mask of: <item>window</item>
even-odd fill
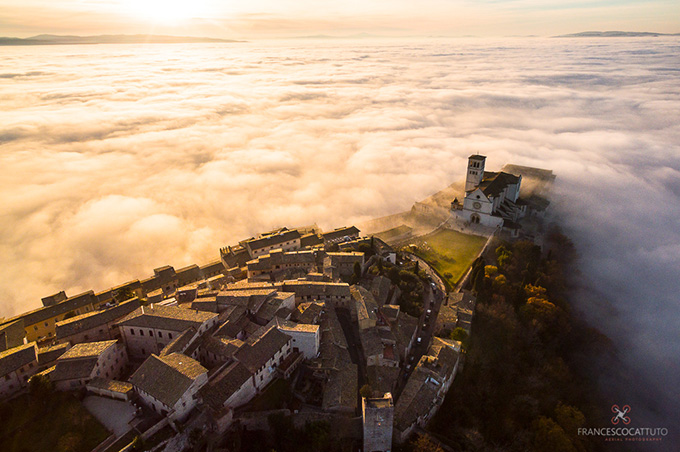
[[[153,330],[149,330],[149,336],[152,337],[153,337]]]
[[[131,335],[135,335],[134,329],[130,329]]]
[[[144,334],[143,330],[140,329],[140,336],[144,336]]]
[[[144,356],[146,353],[145,354],[145,349],[143,348],[142,347],[141,352]]]
[[[48,327],[48,322],[44,322],[44,326],[47,327]]]
[[[170,339],[172,339],[172,333],[168,333],[169,340]]]
[[[163,333],[159,331],[158,333],[158,337],[161,338],[163,337],[162,334]]]
[[[37,331],[38,331],[38,326],[34,326],[34,330]]]

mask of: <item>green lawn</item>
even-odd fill
[[[39,400],[34,400],[28,395],[23,395],[9,402],[0,405],[0,450],[4,452],[71,452],[90,451],[111,434],[90,414],[76,398],[69,394],[56,392]]]
[[[450,230],[439,230],[433,234],[413,241],[417,248],[410,250],[432,265],[447,281],[452,288],[464,275],[486,242],[487,238],[458,232]]]

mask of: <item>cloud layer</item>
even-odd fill
[[[305,41],[225,45],[10,47],[0,58],[0,192],[2,196],[0,287],[0,316],[39,306],[39,298],[65,288],[70,295],[88,289],[101,290],[117,283],[151,274],[153,267],[207,262],[218,257],[218,248],[270,227],[317,223],[323,227],[339,226],[399,211],[462,177],[467,155],[476,151],[488,156],[490,170],[509,162],[553,169],[557,174],[555,211],[576,239],[583,259],[584,296],[580,305],[584,313],[627,349],[634,367],[658,370],[660,383],[677,388],[680,383],[680,307],[677,302],[680,250],[680,40],[658,39],[551,39],[395,41],[359,42]]]

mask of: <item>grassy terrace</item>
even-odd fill
[[[76,398],[67,393],[55,392],[38,400],[26,394],[0,405],[0,450],[4,452],[41,452],[66,451],[71,452],[90,451],[109,436],[109,432],[90,414]]]
[[[432,234],[415,239],[412,243],[416,245],[416,249],[409,250],[431,264],[452,287],[461,279],[484,245],[487,239],[479,236],[465,234],[450,230],[439,230]]]

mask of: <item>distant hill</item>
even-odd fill
[[[599,31],[590,31],[584,32],[556,36],[552,36],[557,38],[588,37],[647,37],[670,36],[680,36],[680,33],[672,34],[649,32],[634,32],[612,31],[601,32]]]
[[[0,45],[66,45],[89,44],[135,44],[158,43],[162,44],[175,43],[227,43],[242,42],[242,41],[218,39],[214,38],[178,36],[158,35],[113,35],[79,36],[42,34],[33,37],[25,38],[0,37]]]

